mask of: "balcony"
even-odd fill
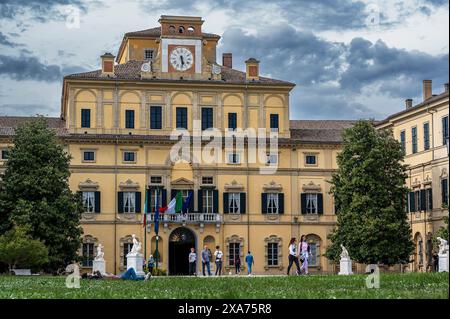
[[[222,217],[220,214],[212,213],[191,213],[187,214],[160,214],[160,222],[169,223],[192,224],[220,224],[222,221]],[[149,222],[154,222],[155,214],[151,213],[152,214],[148,214],[149,218]]]

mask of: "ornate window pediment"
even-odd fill
[[[423,185],[428,185],[432,183],[432,180],[429,175],[427,175],[423,182]]]
[[[442,168],[440,178],[447,178],[448,176],[447,168]]]
[[[421,182],[416,178],[415,179],[412,183],[412,188],[419,188],[421,186]]]
[[[230,184],[225,184],[225,190],[231,192],[233,191],[240,192],[244,190],[244,186],[236,181],[237,180],[233,180]]]
[[[303,184],[302,188],[304,192],[314,192],[321,193],[322,191],[320,184],[315,184],[314,181],[311,181],[307,184]]]
[[[119,188],[122,190],[138,190],[139,188],[139,183],[136,183],[134,182],[130,179],[128,179],[128,180],[119,184]]]
[[[81,191],[96,191],[99,187],[99,186],[97,182],[93,182],[92,180],[88,178],[84,182],[80,182],[78,186]]]
[[[281,192],[283,187],[281,186],[283,185],[279,184],[272,180],[269,184],[265,184],[263,187],[264,191],[269,192]]]
[[[192,189],[194,185],[195,184],[191,181],[185,178],[180,178],[176,180],[171,182],[171,187],[174,189]]]

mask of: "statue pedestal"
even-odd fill
[[[143,270],[143,266],[144,258],[143,254],[139,253],[130,253],[126,255],[127,261],[127,270],[130,268],[134,268],[135,271],[138,276],[145,276],[145,274]]]
[[[347,258],[341,258],[340,261],[340,270],[338,274],[339,275],[349,275],[353,274],[352,269],[352,263],[351,259]]]
[[[93,267],[92,272],[99,271],[102,275],[106,274],[105,260],[103,259],[96,260],[94,259],[93,263]]]
[[[441,272],[449,272],[449,267],[448,252],[443,254],[440,253],[439,256],[439,260],[438,271]]]

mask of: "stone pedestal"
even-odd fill
[[[441,272],[449,272],[449,267],[448,252],[443,254],[440,253],[438,256],[439,256],[439,260],[438,271]]]
[[[139,253],[130,253],[126,255],[127,261],[127,270],[130,268],[134,268],[135,271],[138,276],[144,276],[145,274],[143,270],[143,266],[144,258],[143,254]]]
[[[340,261],[340,270],[338,274],[341,275],[349,275],[353,274],[352,269],[352,263],[351,259],[347,258],[341,258]]]
[[[98,271],[103,275],[107,274],[106,273],[106,271],[105,260],[103,259],[93,260],[93,267],[92,272]]]

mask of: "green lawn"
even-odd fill
[[[431,273],[425,274],[411,273],[409,274],[381,274],[380,289],[367,289],[365,285],[365,275],[340,276],[336,275],[327,275],[264,277],[231,277],[209,278],[162,277],[152,279],[148,281],[98,280],[81,280],[81,289],[70,289],[65,287],[65,277],[44,277],[38,276],[28,277],[0,276],[0,298],[91,298],[180,298],[184,299],[197,298],[275,298],[396,298],[448,298],[449,280],[449,273]]]

